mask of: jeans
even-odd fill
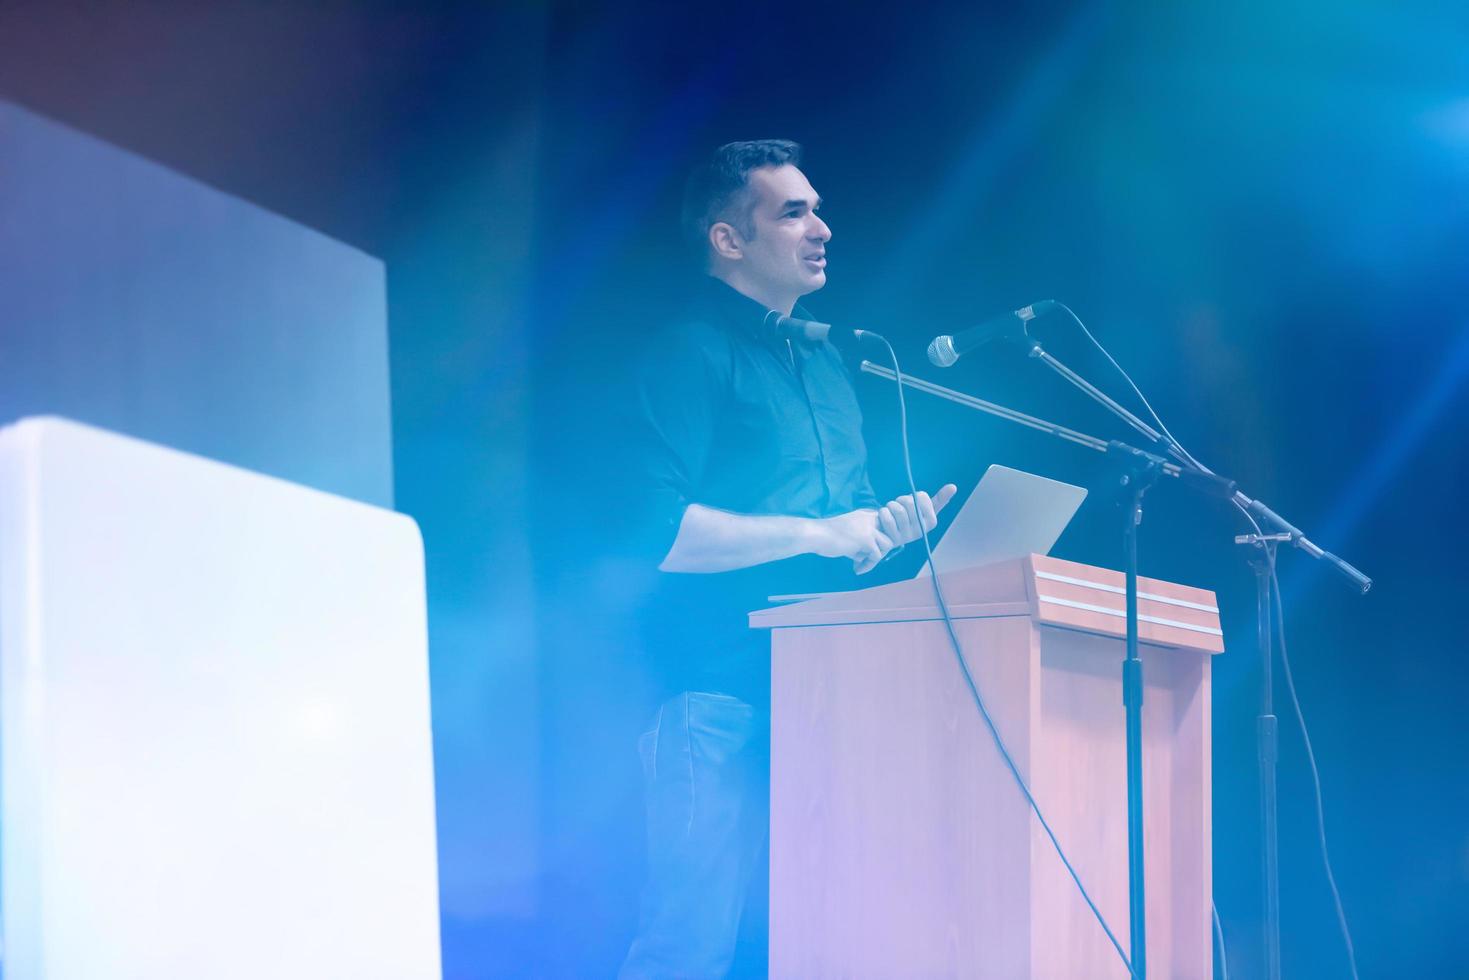
[[[748,897],[757,916],[768,908],[764,895],[750,895],[752,879],[763,889],[767,880],[758,865],[768,843],[769,811],[769,713],[728,695],[687,691],[662,704],[651,728],[639,740],[646,794],[648,877],[641,901],[639,928],[619,975],[624,980],[660,978],[718,978],[730,975]],[[755,926],[758,965],[751,963],[749,972],[764,975],[763,949],[759,946],[766,922],[745,923]]]

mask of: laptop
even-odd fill
[[[991,465],[964,503],[941,539],[933,547],[933,561],[940,573],[983,566],[1032,554],[1047,554],[1087,496],[1086,489],[999,465]],[[915,578],[929,574],[926,561]]]
[[[1047,554],[1085,499],[1088,490],[996,464],[990,466],[964,503],[941,539],[933,547],[933,558],[941,573],[981,566],[1034,554]],[[831,592],[769,596],[772,603],[786,603],[821,597]],[[928,575],[927,561],[914,578]]]

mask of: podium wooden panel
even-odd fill
[[[1128,973],[1082,899],[1002,761],[962,680],[926,578],[754,612],[751,626],[772,629],[771,977],[867,977],[1122,978]],[[1124,720],[1121,696],[1124,592],[1122,574],[1040,555],[945,576],[945,593],[968,664],[1001,735],[1084,884],[1126,950],[1128,921]],[[1224,649],[1213,593],[1150,579],[1139,579],[1145,686],[1143,718],[1148,964],[1156,977],[1211,978],[1210,655]]]

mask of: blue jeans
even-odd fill
[[[752,879],[765,884],[757,866],[765,850],[769,826],[769,713],[728,695],[687,691],[661,705],[651,728],[638,740],[646,787],[648,878],[642,897],[639,928],[619,975],[624,980],[663,978],[720,978],[730,974],[747,898],[763,912],[765,895],[749,896]],[[764,975],[764,959],[750,970]]]

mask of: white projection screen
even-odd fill
[[[63,416],[381,506],[393,505],[389,372],[385,276],[382,261],[293,222],[11,104],[0,100],[0,421],[41,414]]]

